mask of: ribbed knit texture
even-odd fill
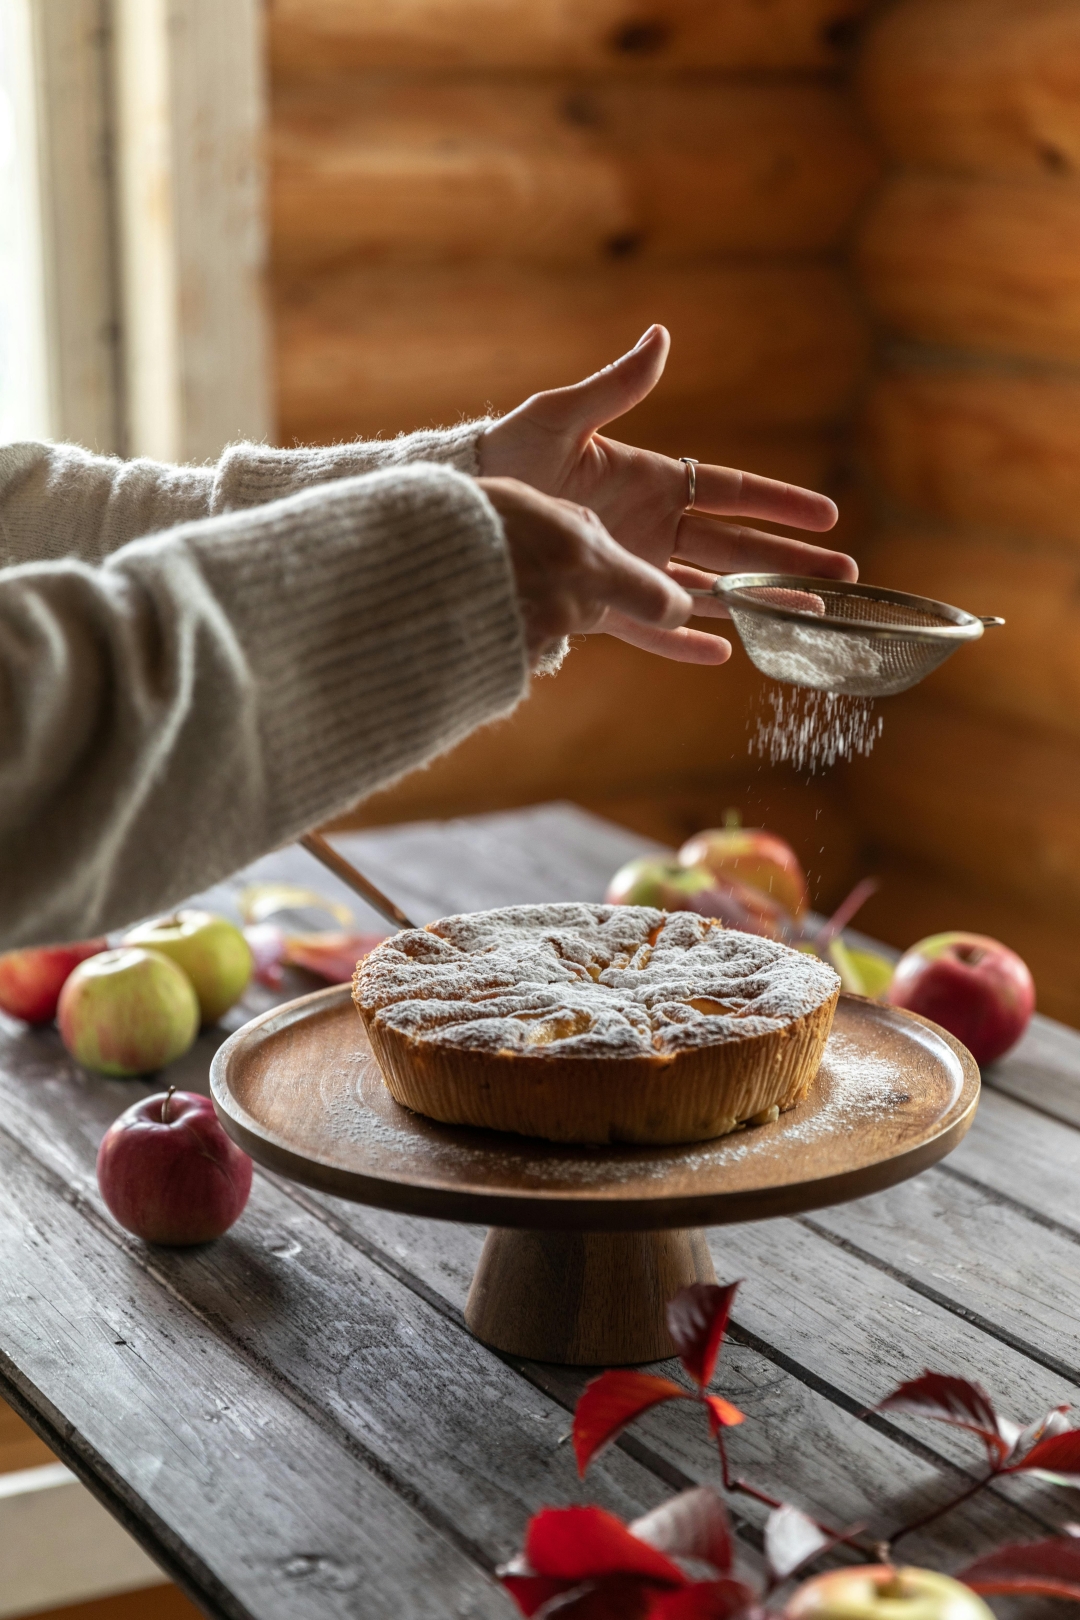
[[[455,467],[475,464],[476,425],[438,435],[299,453],[235,446],[211,469],[169,468],[92,457],[71,447],[15,446],[0,451],[0,541],[16,564],[0,576],[0,948],[96,933],[173,904],[452,745],[478,724],[509,711],[525,692],[527,667],[513,578],[498,516],[475,483]],[[366,459],[383,460],[385,470],[343,477]],[[441,465],[399,465],[420,449]],[[169,511],[194,520],[166,527]],[[142,526],[164,531],[132,541]]]

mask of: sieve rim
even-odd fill
[[[930,643],[968,641],[983,636],[984,624],[981,618],[939,600],[858,583],[850,583],[816,577],[774,573],[764,574],[741,573],[717,576],[712,591],[728,607],[760,616],[819,627],[825,626],[844,634]],[[935,626],[869,624],[760,602],[744,593],[761,588],[795,589],[815,593],[832,588],[856,596],[922,611],[934,611],[951,622]]]

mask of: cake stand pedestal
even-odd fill
[[[579,1147],[438,1124],[399,1107],[384,1087],[347,986],[337,986],[276,1008],[245,1025],[217,1051],[210,1074],[214,1104],[226,1132],[262,1166],[303,1184],[366,1204],[409,1214],[490,1225],[466,1306],[466,1322],[479,1339],[508,1354],[565,1364],[612,1365],[658,1360],[674,1353],[664,1320],[664,1304],[680,1287],[716,1279],[702,1227],[788,1215],[853,1199],[898,1183],[943,1158],[965,1135],[978,1104],[979,1072],[969,1053],[949,1034],[918,1016],[855,997],[842,995],[822,1065],[808,1099],[777,1121],[710,1142],[672,1147]]]

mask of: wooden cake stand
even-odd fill
[[[477,1337],[501,1351],[541,1361],[610,1366],[659,1359],[673,1353],[664,1321],[664,1302],[691,1281],[716,1281],[701,1227],[788,1215],[860,1197],[911,1177],[945,1156],[965,1135],[977,1106],[980,1073],[967,1050],[940,1028],[914,1015],[854,997],[842,996],[822,1067],[806,1101],[777,1121],[710,1142],[673,1147],[578,1147],[437,1124],[396,1105],[383,1083],[346,985],[308,995],[254,1019],[219,1048],[211,1069],[212,1098],[224,1128],[258,1163],[290,1179],[362,1203],[415,1215],[490,1225],[468,1300],[465,1320]]]

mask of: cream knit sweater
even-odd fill
[[[74,447],[29,443],[0,448],[0,949],[93,935],[175,903],[446,749],[478,725],[510,710],[525,693],[528,669],[511,565],[497,514],[473,480],[482,422],[455,429],[324,449],[288,451],[236,445],[214,467],[196,468],[96,457]]]

